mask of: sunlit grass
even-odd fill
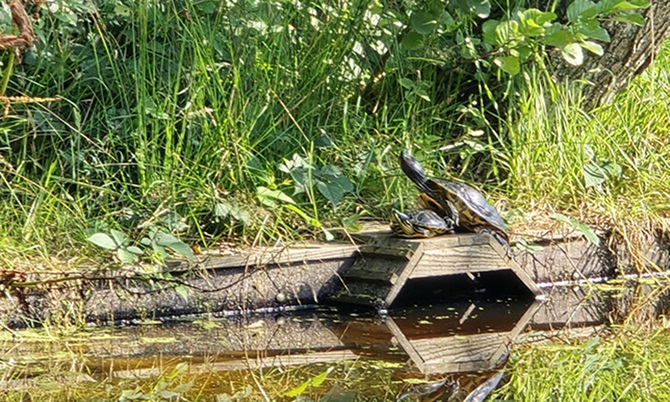
[[[47,259],[58,253],[65,259],[100,252],[84,241],[92,232],[120,229],[138,241],[150,227],[160,226],[192,243],[211,246],[222,240],[257,245],[325,236],[323,229],[345,227],[360,217],[385,218],[392,207],[408,207],[415,193],[397,167],[399,150],[410,149],[432,175],[465,180],[478,186],[506,212],[523,211],[530,216],[561,211],[584,222],[628,232],[627,227],[657,227],[670,208],[668,96],[668,50],[659,55],[653,69],[644,73],[612,102],[591,113],[582,112],[578,95],[559,84],[547,85],[545,70],[531,71],[509,91],[507,110],[483,94],[475,94],[466,72],[393,46],[398,32],[377,31],[366,18],[384,11],[381,5],[353,0],[345,11],[318,3],[248,2],[221,3],[157,2],[146,0],[127,10],[113,2],[99,2],[100,14],[78,10],[79,24],[74,27],[44,16],[43,39],[34,65],[17,65],[7,92],[62,99],[42,104],[12,104],[11,114],[0,122],[0,243],[13,257],[2,257],[12,267],[19,258]],[[313,172],[323,168],[352,183],[354,191],[342,192],[326,180],[316,184]],[[382,38],[390,52],[382,74],[373,76],[379,54],[359,48]],[[586,181],[584,170],[590,166],[612,168],[613,175],[595,186]],[[285,168],[296,154],[312,165],[301,182]],[[523,225],[512,220],[513,231],[524,233]],[[400,80],[411,81],[411,87],[400,85]],[[270,197],[258,193],[269,189]]]
[[[0,378],[0,384],[6,391],[2,393],[4,401],[22,401],[28,396],[35,400],[45,401],[136,400],[166,400],[175,399],[191,401],[229,400],[252,401],[291,401],[309,398],[316,400],[326,397],[350,400],[395,400],[396,396],[411,383],[395,376],[399,366],[381,361],[347,361],[328,364],[314,364],[291,367],[258,369],[245,369],[225,371],[207,370],[207,364],[193,366],[178,359],[164,358],[144,359],[145,364],[153,364],[136,371],[131,368],[127,371],[122,370],[124,362],[116,362],[108,376],[104,373],[91,373],[82,359],[53,358],[59,363],[45,363],[41,366],[21,367],[21,363],[13,362],[12,370],[5,370],[6,376]],[[406,379],[418,377],[405,374]]]
[[[494,394],[493,400],[539,401],[670,401],[670,338],[664,329],[650,334],[637,331],[622,330],[615,335],[601,339],[597,338],[565,344],[549,344],[520,347],[508,367],[511,373],[509,381]]]

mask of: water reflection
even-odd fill
[[[83,386],[91,390],[98,386],[130,383],[142,389],[142,381],[158,382],[176,379],[199,389],[198,394],[205,400],[214,395],[232,395],[251,386],[255,395],[262,399],[265,392],[269,399],[294,399],[289,392],[307,383],[301,393],[317,400],[351,400],[365,396],[379,400],[463,400],[480,386],[500,380],[506,358],[513,343],[549,338],[558,334],[590,333],[600,330],[615,317],[621,318],[638,301],[658,294],[657,287],[643,288],[639,286],[615,293],[597,292],[588,287],[556,288],[550,292],[546,302],[485,297],[431,305],[397,308],[383,315],[367,311],[344,311],[333,308],[323,308],[283,314],[263,314],[232,318],[198,317],[186,320],[111,328],[92,328],[61,336],[48,332],[3,332],[0,385],[4,391]],[[644,311],[647,319],[667,306],[659,302],[649,309],[634,307],[633,311]]]

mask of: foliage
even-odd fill
[[[670,372],[670,362],[668,358],[668,339],[664,330],[649,334],[630,333],[624,330],[618,335],[605,339],[595,337],[585,341],[559,344],[554,343],[524,347],[513,357],[510,367],[511,375],[509,381],[494,393],[492,400],[539,401],[589,401],[612,400],[620,401],[639,400],[667,400],[670,393],[667,379]]]
[[[612,187],[630,178],[631,163],[601,133],[616,119],[583,121],[583,117],[550,81],[543,60],[546,47],[557,47],[576,58],[577,48],[598,52],[596,42],[606,40],[600,23],[607,19],[640,22],[635,11],[647,5],[640,0],[573,1],[563,22],[550,11],[525,9],[522,1],[501,5],[487,0],[393,3],[353,0],[343,3],[267,1],[97,1],[72,0],[47,3],[35,25],[39,40],[12,72],[7,93],[61,99],[43,104],[11,104],[11,113],[0,122],[0,224],[6,245],[27,253],[79,248],[93,234],[92,243],[114,251],[123,262],[145,256],[164,258],[166,248],[184,255],[187,243],[197,242],[207,246],[225,238],[261,244],[319,234],[332,239],[334,227],[352,227],[360,216],[384,216],[391,207],[402,207],[412,190],[398,174],[397,152],[410,147],[431,172],[478,182],[499,198],[501,189],[520,208],[531,204],[528,199],[539,198],[568,210],[578,204],[570,201],[612,192]],[[185,229],[174,230],[161,224],[151,233],[152,223],[167,215],[183,217]],[[554,172],[569,170],[559,185],[539,175],[548,168]],[[586,126],[588,140],[556,132]],[[553,193],[566,184],[570,195]],[[580,167],[579,177],[571,175],[574,166]],[[559,158],[547,154],[563,149]]]

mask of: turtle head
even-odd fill
[[[420,163],[413,157],[407,153],[408,152],[403,151],[400,156],[400,166],[402,170],[409,179],[422,191],[426,191],[427,187],[426,183],[428,179],[427,178],[423,169]]]

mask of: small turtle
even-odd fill
[[[489,203],[483,195],[474,188],[464,183],[450,181],[443,179],[433,179],[426,176],[422,167],[417,160],[403,151],[400,158],[400,165],[402,170],[421,192],[420,199],[423,206],[453,221],[454,225],[475,232],[488,231],[509,251],[509,237],[504,221],[493,205]]]
[[[453,222],[450,218],[443,218],[434,211],[430,209],[423,209],[406,214],[394,209],[390,225],[393,232],[402,237],[431,237],[452,232],[454,227]]]

